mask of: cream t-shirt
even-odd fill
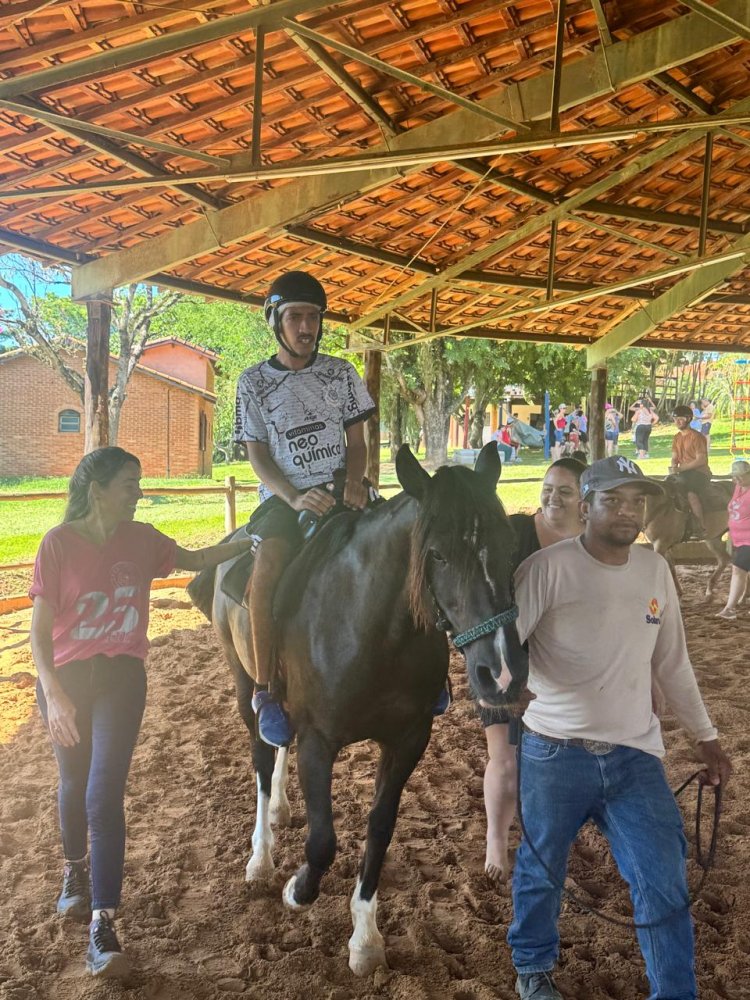
[[[660,722],[652,710],[652,676],[683,727],[698,741],[712,740],[718,736],[704,707],[687,650],[678,599],[667,563],[660,555],[639,546],[632,546],[627,563],[616,567],[599,562],[586,551],[579,537],[557,543],[533,554],[518,568],[515,579],[519,618],[517,623],[520,640],[529,642],[529,688],[536,696],[523,717],[527,727],[545,735],[568,738],[584,738],[633,747],[661,757],[664,753]]]

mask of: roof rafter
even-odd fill
[[[705,267],[690,274],[656,299],[644,305],[635,313],[625,319],[587,349],[587,367],[592,368],[605,364],[608,358],[641,339],[668,319],[705,298],[717,287],[746,263],[746,255],[750,250],[750,234],[734,242],[730,249],[744,255],[739,257],[709,264]]]
[[[85,297],[120,284],[145,277],[232,242],[240,241],[266,229],[272,233],[287,224],[302,222],[325,206],[335,204],[382,185],[384,174],[374,171],[363,174],[315,178],[282,186],[215,213],[175,232],[164,234],[139,247],[123,250],[74,271],[74,296]],[[706,54],[726,44],[726,31],[691,13],[612,45],[606,53],[600,48],[574,62],[563,77],[560,106],[564,110],[602,96]],[[540,120],[548,114],[551,73],[547,72],[507,87],[503,92],[482,100],[482,105],[512,120]],[[493,125],[461,109],[390,140],[389,148],[408,149],[421,144],[433,144],[450,135],[462,134],[470,142],[493,135]],[[720,0],[719,7],[733,16],[748,9],[748,0]]]

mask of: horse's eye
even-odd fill
[[[435,549],[429,549],[429,555],[432,562],[438,565],[442,566],[447,564],[447,560],[443,557],[441,553]]]

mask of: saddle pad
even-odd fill
[[[229,569],[224,575],[221,582],[221,590],[228,597],[240,605],[244,605],[245,594],[254,564],[254,551],[251,550],[241,556]]]

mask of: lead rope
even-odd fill
[[[704,856],[701,831],[701,820],[703,797],[703,784],[699,782],[697,795],[695,829],[696,862],[703,869],[697,888],[689,895],[686,907],[675,908],[658,921],[639,923],[610,916],[595,909],[558,881],[538,852],[528,834],[523,819],[521,796],[521,781],[523,724],[518,720],[511,720],[511,742],[516,735],[517,783],[517,813],[521,832],[530,850],[543,869],[554,888],[584,911],[610,924],[628,929],[652,929],[661,925],[694,904],[705,883],[709,870],[714,866],[722,801],[722,785],[711,786],[714,792],[714,807],[712,832],[708,853]],[[675,799],[694,781],[702,774],[703,770],[697,770],[673,792]]]

